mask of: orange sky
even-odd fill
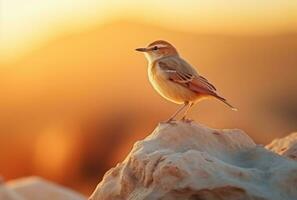
[[[137,1],[127,0],[123,1],[77,0],[0,0],[0,77],[1,81],[0,118],[0,174],[8,179],[35,174],[78,189],[88,194],[92,191],[105,171],[124,158],[134,143],[151,132],[159,121],[165,120],[177,109],[176,105],[165,100],[153,90],[147,78],[147,63],[143,55],[133,50],[157,39],[165,39],[175,45],[183,58],[196,67],[199,73],[205,77],[218,88],[219,93],[238,108],[240,112],[232,112],[225,106],[213,100],[202,102],[191,110],[189,117],[200,123],[216,128],[238,128],[243,130],[258,143],[266,144],[273,139],[297,130],[296,120],[297,112],[296,54],[297,50],[297,0],[199,0],[187,1],[161,0]]]
[[[102,24],[109,23],[114,20],[130,20],[162,26],[176,30],[215,34],[268,34],[289,33],[297,31],[297,1],[285,0],[244,0],[240,1],[234,0],[225,1],[221,0],[195,0],[181,1],[167,0],[159,1],[155,0],[145,1],[132,0],[124,1],[118,1],[112,0],[108,1],[92,0],[25,0],[1,0],[1,32],[0,43],[1,41],[0,54],[1,58],[5,60],[11,60],[28,51],[43,44],[46,41],[67,33],[81,32],[88,28]]]

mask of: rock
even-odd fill
[[[25,199],[21,197],[21,196],[11,189],[7,187],[3,184],[1,184],[0,187],[0,200],[25,200]]]
[[[174,124],[160,124],[154,131],[154,132],[143,140],[135,143],[132,150],[125,160],[107,172],[91,196],[89,200],[269,200],[290,200],[297,199],[297,162],[284,158],[266,149],[262,146],[256,145],[242,130],[219,130],[213,129],[194,123],[189,124],[181,122]]]
[[[273,140],[270,144],[266,145],[266,148],[278,154],[286,157],[297,161],[297,132],[295,133],[293,133],[283,138]]]
[[[12,181],[6,183],[0,184],[0,200],[85,200],[85,197],[71,190],[61,186],[45,180],[37,177],[29,177],[27,178],[19,179]]]

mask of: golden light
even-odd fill
[[[139,21],[142,23],[149,23],[177,30],[216,34],[261,34],[285,32],[296,32],[297,16],[297,1],[291,1],[268,0],[258,1],[254,0],[244,1],[231,1],[209,0],[210,1],[196,0],[181,1],[171,0],[158,1],[156,0],[146,1],[130,0],[126,1],[78,0],[52,0],[48,1],[32,0],[3,0],[1,3],[1,36],[0,40],[1,44],[0,50],[2,59],[16,58],[23,53],[39,46],[46,41],[54,38],[59,35],[70,33],[76,33],[82,31],[95,25],[107,23],[113,20],[128,20]]]
[[[231,112],[216,101],[205,101],[195,107],[191,112],[189,117],[200,123],[217,128],[239,128],[244,130],[257,142],[266,143],[273,138],[296,130],[296,84],[297,64],[296,56],[297,48],[297,1],[287,0],[161,0],[124,0],[0,0],[0,75],[1,83],[0,116],[1,132],[0,136],[1,156],[0,175],[8,179],[31,175],[43,176],[89,194],[102,175],[112,166],[124,158],[135,142],[150,133],[159,121],[165,120],[178,107],[160,97],[151,87],[147,78],[147,66],[144,56],[133,50],[157,39],[167,40],[176,46],[180,54],[184,58],[212,83],[217,86],[219,92],[238,108],[240,112]]]
[[[39,133],[36,143],[35,148],[35,154],[33,160],[36,172],[40,174],[53,176],[58,177],[62,176],[66,173],[64,170],[72,161],[72,165],[76,165],[72,158],[77,154],[76,149],[76,139],[71,132],[67,131],[65,128],[59,127],[50,127],[43,132]]]

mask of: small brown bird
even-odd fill
[[[175,47],[166,41],[158,40],[143,48],[137,48],[136,51],[144,52],[145,55],[148,61],[148,73],[149,79],[155,90],[166,99],[177,104],[184,104],[168,119],[167,123],[171,121],[187,106],[188,106],[183,115],[182,120],[191,121],[186,119],[186,116],[190,108],[196,103],[207,98],[215,98],[221,101],[227,105],[233,110],[237,110],[222,97],[217,94],[216,89],[207,79],[198,74],[196,70],[189,64],[185,60],[180,57]]]

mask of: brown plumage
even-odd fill
[[[145,48],[139,48],[135,50],[144,52],[149,62],[149,66],[148,71],[150,81],[159,94],[170,101],[180,104],[184,104],[184,106],[175,113],[169,120],[169,121],[173,120],[176,115],[186,106],[188,105],[188,108],[184,114],[183,119],[185,119],[188,110],[197,102],[201,100],[206,98],[213,97],[221,101],[230,107],[231,109],[236,110],[235,108],[226,101],[226,99],[218,95],[215,86],[212,84],[205,78],[197,73],[197,71],[193,67],[180,57],[176,49],[171,44],[167,42],[162,40],[158,40],[150,44]]]

